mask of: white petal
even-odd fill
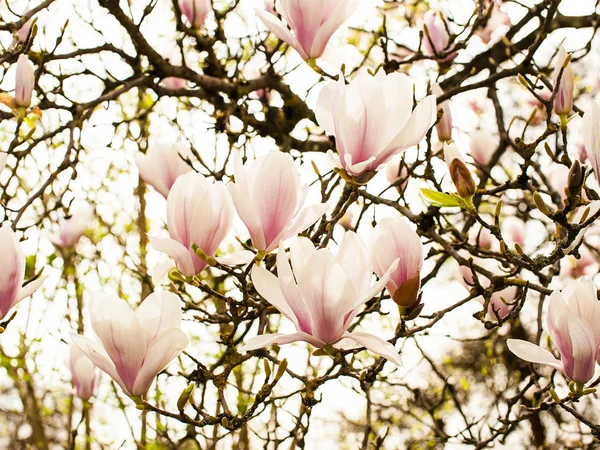
[[[106,353],[103,347],[97,342],[83,336],[72,333],[71,336],[72,342],[100,369],[109,375],[123,390],[128,396],[132,395],[123,382],[118,373],[114,364]]]
[[[322,348],[326,345],[317,339],[305,333],[295,333],[291,334],[274,334],[260,335],[250,339],[246,345],[242,347],[241,352],[246,352],[263,348],[276,344],[283,345],[299,341],[305,341],[318,348]]]
[[[562,372],[562,363],[554,357],[550,352],[534,344],[523,340],[513,339],[507,339],[507,345],[510,351],[518,357],[526,361],[547,365],[552,367]]]
[[[257,17],[259,17],[272,33],[292,47],[297,51],[304,60],[308,60],[308,56],[304,50],[290,31],[283,23],[272,14],[261,10],[256,10]]]
[[[323,128],[328,135],[335,135],[335,129],[333,111],[334,100],[336,95],[336,90],[339,84],[335,82],[329,82],[321,88],[315,109],[315,115],[319,126]]]
[[[343,338],[351,339],[372,352],[377,354],[385,358],[394,364],[401,365],[400,357],[394,346],[390,343],[378,337],[368,333],[360,332],[353,332],[351,333],[345,333]]]
[[[146,337],[147,345],[158,335],[168,329],[173,328],[179,328],[181,324],[182,315],[179,297],[173,293],[168,291],[155,291],[146,298],[140,305],[135,312],[135,317],[137,318],[140,325],[144,330]]]
[[[251,278],[253,283],[258,293],[272,305],[276,307],[282,314],[296,324],[297,322],[296,317],[292,310],[286,301],[281,291],[278,278],[266,269],[256,264],[252,267]]]
[[[168,365],[170,361],[180,354],[187,346],[189,342],[188,337],[178,328],[172,328],[163,332],[154,339],[148,347],[142,367],[138,374],[132,391],[133,395],[141,395],[147,392],[156,376]]]
[[[172,239],[163,238],[156,236],[149,236],[150,243],[156,250],[167,254],[175,260],[177,267],[184,276],[192,276],[196,274],[193,261],[189,250],[185,248],[182,244]]]

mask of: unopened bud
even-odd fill
[[[406,307],[410,307],[414,305],[417,301],[420,288],[420,276],[418,275],[411,279],[404,282],[401,286],[397,288],[392,297],[395,303],[400,306]]]
[[[580,160],[575,160],[569,171],[568,177],[568,181],[567,185],[569,190],[569,193],[573,196],[579,195],[582,189],[585,178],[585,169],[581,165]]]
[[[544,215],[548,216],[552,215],[550,210],[539,193],[535,192],[533,196],[534,201],[537,207]]]
[[[458,159],[454,159],[450,164],[450,175],[459,195],[464,198],[470,198],[476,193],[476,185],[474,180],[470,171],[464,162]]]
[[[195,383],[190,383],[184,390],[181,394],[177,402],[177,406],[178,410],[182,411],[185,407],[189,400],[192,394],[195,387]]]

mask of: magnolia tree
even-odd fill
[[[595,279],[600,258],[600,104],[593,101],[600,86],[597,2],[549,0],[178,0],[4,0],[0,8],[0,447],[10,449],[245,449],[592,448],[600,438],[596,371],[600,355],[600,307]]]

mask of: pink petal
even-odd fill
[[[344,338],[353,340],[370,351],[379,355],[385,358],[396,365],[401,365],[401,361],[398,353],[392,344],[378,337],[368,333],[360,332],[353,332],[351,333],[344,333]]]

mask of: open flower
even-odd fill
[[[279,13],[287,22],[288,27],[272,13],[261,10],[256,11],[257,15],[274,34],[296,50],[304,60],[316,59],[322,56],[331,37],[335,32],[354,12],[359,4],[358,0],[277,0],[276,8]]]
[[[193,169],[182,159],[180,155],[187,155],[187,149],[179,145],[156,145],[150,147],[146,153],[136,153],[135,158],[142,180],[153,187],[167,199],[170,189],[179,176],[189,172]]]
[[[212,5],[211,0],[180,0],[179,5],[182,13],[186,16],[192,27],[198,29],[202,28],[210,11],[212,11]]]
[[[423,263],[423,246],[417,233],[402,219],[384,218],[375,227],[371,241],[371,250],[375,271],[382,278],[392,265],[396,264],[397,268],[392,272],[386,285],[387,289],[395,303],[401,306],[408,307],[412,306],[416,303],[420,287],[420,274]]]
[[[207,257],[214,257],[219,246],[231,229],[234,211],[233,205],[225,187],[222,182],[211,183],[201,174],[194,172],[190,172],[179,177],[171,189],[167,201],[167,222],[171,239],[167,239],[155,236],[150,236],[150,242],[156,250],[166,253],[174,259],[178,269],[184,276],[192,276],[202,271],[207,265],[206,260],[200,258],[192,247],[195,243]]]
[[[382,69],[373,76],[363,70],[347,86],[341,76],[339,81],[327,84],[320,92],[315,113],[319,124],[330,135],[335,136],[338,155],[335,163],[353,177],[357,177],[364,174],[367,178],[379,170],[396,154],[419,143],[436,120],[437,113],[435,96],[431,95],[426,97],[412,110],[413,86],[409,77],[405,74],[393,73],[386,75]]]
[[[303,185],[298,171],[291,156],[277,151],[272,151],[268,155],[244,166],[237,152],[234,156],[234,167],[235,183],[229,184],[228,188],[240,217],[248,229],[254,246],[258,250],[270,252],[279,246],[280,242],[301,232],[316,222],[325,213],[327,204],[319,204],[304,206],[308,185]]]
[[[26,261],[18,240],[13,230],[7,223],[0,227],[0,320],[4,319],[7,315],[10,309],[16,305],[20,301],[34,293],[42,284],[43,278],[36,279],[23,286],[22,285],[24,280]]]
[[[100,342],[73,333],[72,340],[95,365],[110,376],[123,390],[128,396],[137,396],[145,394],[149,389],[154,379],[188,344],[188,338],[180,328],[182,315],[178,297],[174,294],[166,291],[158,291],[148,296],[134,312],[126,302],[115,296],[100,294],[93,298],[90,304],[90,316],[92,327]]]
[[[503,12],[498,4],[494,3],[490,16],[487,20],[484,27],[477,30],[475,34],[481,39],[484,44],[488,44],[491,40],[494,34],[499,36],[503,29],[504,33],[511,24],[509,16]]]
[[[496,150],[498,146],[498,142],[492,134],[487,131],[479,129],[471,133],[470,149],[470,153],[474,161],[481,167],[487,166]]]
[[[94,364],[83,352],[78,346],[72,343],[70,346],[69,359],[68,367],[71,373],[71,380],[74,387],[76,395],[83,400],[88,400],[93,394],[99,380],[99,374]]]
[[[281,247],[277,255],[277,277],[264,268],[257,265],[253,267],[251,277],[257,291],[295,325],[297,332],[292,334],[261,335],[251,339],[243,349],[247,351],[263,348],[275,344],[286,344],[298,341],[305,341],[318,348],[339,344],[347,338],[399,365],[399,356],[393,345],[374,335],[358,331],[348,332],[348,328],[365,303],[379,293],[387,282],[391,273],[397,268],[393,264],[380,280],[372,285],[373,268],[366,248],[358,236],[353,232],[346,232],[336,256],[328,249],[317,249],[308,238],[299,237],[292,245],[289,257]]]
[[[571,282],[562,292],[558,290],[554,291],[550,297],[547,315],[547,324],[550,335],[561,356],[560,360],[556,359],[549,351],[527,341],[511,339],[507,340],[508,347],[516,356],[527,361],[547,365],[559,371],[569,379],[582,385],[588,382],[594,375],[600,331],[598,331],[598,324],[600,320],[600,306],[597,300],[595,287],[590,280]]]
[[[73,210],[69,219],[64,219],[60,225],[60,232],[58,236],[51,236],[50,239],[57,247],[65,248],[74,247],[85,232],[94,216],[94,209],[89,205],[85,205],[74,209]]]

